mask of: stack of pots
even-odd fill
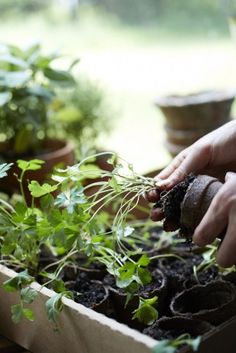
[[[156,106],[160,108],[166,119],[165,127],[166,135],[166,146],[171,155],[174,156],[184,149],[189,146],[201,137],[211,131],[217,128],[230,120],[230,115],[231,107],[235,97],[235,91],[208,91],[187,95],[171,95],[157,98],[155,102]]]

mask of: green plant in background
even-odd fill
[[[111,118],[113,118],[113,114],[106,100],[105,93],[101,87],[96,83],[84,77],[82,78],[79,77],[75,85],[72,89],[64,90],[59,90],[57,98],[53,101],[51,106],[52,110],[52,120],[56,123],[54,124],[61,127],[58,130],[58,137],[68,137],[74,142],[78,159],[84,156],[97,147],[97,140],[99,136],[110,131],[111,127]]]
[[[174,353],[178,351],[181,347],[186,346],[190,347],[195,353],[198,349],[201,342],[201,337],[199,336],[195,338],[191,338],[191,336],[190,335],[186,333],[181,335],[175,339],[171,340],[163,340],[156,345],[152,350],[153,353]]]
[[[34,44],[25,49],[20,48],[12,45],[1,45],[0,50],[0,121],[1,141],[7,143],[7,148],[1,153],[5,156],[12,155],[27,154],[31,155],[36,150],[42,149],[42,143],[48,136],[50,121],[48,109],[49,104],[54,98],[57,85],[70,86],[74,84],[74,79],[70,71],[73,65],[66,71],[55,68],[55,62],[58,58],[58,54],[42,55],[40,44]]]

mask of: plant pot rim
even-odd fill
[[[201,91],[190,94],[174,94],[162,96],[156,98],[154,103],[159,107],[164,107],[162,108],[171,107],[180,107],[207,104],[214,102],[222,102],[232,100],[234,100],[236,93],[234,89],[216,90],[212,89],[212,90]]]

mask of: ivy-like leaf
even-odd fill
[[[47,183],[45,183],[41,185],[37,182],[39,181],[32,180],[28,186],[28,187],[30,191],[32,196],[36,198],[41,197],[47,194],[49,194],[53,192],[57,189],[57,185],[51,185]]]
[[[0,178],[2,178],[6,176],[7,176],[7,172],[11,167],[13,164],[14,163],[8,163],[10,164],[6,163],[2,163],[4,164],[0,164]]]
[[[34,280],[34,278],[28,274],[27,270],[26,270],[17,274],[15,277],[8,280],[3,283],[3,286],[6,291],[11,292],[17,291],[19,289],[23,286],[32,283]]]
[[[156,303],[158,299],[155,295],[155,297],[148,299],[146,299],[140,298],[139,307],[133,312],[134,314],[133,319],[137,318],[138,320],[146,325],[150,325],[153,324],[154,321],[158,319],[158,311],[152,306]]]
[[[23,302],[27,304],[31,304],[34,300],[37,297],[38,293],[35,289],[28,287],[21,289],[21,298]]]
[[[63,309],[64,304],[63,304],[62,300],[63,296],[73,299],[73,295],[71,292],[67,291],[60,293],[53,296],[49,299],[48,299],[46,303],[46,307],[47,315],[49,320],[54,322],[55,324],[59,314]]]
[[[56,206],[67,208],[69,214],[73,213],[76,205],[85,204],[87,201],[85,196],[83,192],[83,188],[73,187],[75,188],[69,189],[67,190],[58,195],[55,201],[55,205],[58,205]]]
[[[157,344],[157,345],[152,348],[152,352],[155,353],[175,353],[176,351],[178,349],[170,345],[170,341],[168,340],[163,340],[161,341]]]

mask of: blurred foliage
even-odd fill
[[[36,43],[24,49],[13,45],[1,45],[0,50],[0,121],[1,141],[7,143],[8,148],[4,150],[5,157],[21,155],[30,155],[41,150],[47,138],[66,137],[73,138],[77,145],[84,143],[90,147],[95,145],[95,140],[100,131],[104,130],[104,126],[108,126],[104,119],[105,115],[101,108],[103,100],[103,94],[94,83],[80,80],[76,81],[71,71],[78,62],[78,58],[71,62],[67,70],[58,69],[55,62],[60,58],[57,54],[43,55],[40,45]]]
[[[187,29],[191,31],[193,26],[200,30],[204,30],[204,28],[210,28],[214,22],[215,25],[216,23],[219,30],[226,30],[227,26],[225,22],[224,14],[225,0],[206,0],[202,1],[196,0],[176,0],[178,1],[170,0],[118,0],[81,0],[81,4],[85,3],[89,3],[105,10],[106,11],[119,17],[122,21],[137,25],[148,25],[161,25],[165,24],[173,28],[177,27],[186,29],[186,25],[190,27]]]
[[[54,120],[57,127],[58,137],[62,138],[66,136],[73,140],[76,150],[77,158],[95,148],[97,139],[101,133],[110,131],[111,127],[111,119],[114,117],[110,107],[106,99],[105,93],[102,88],[98,86],[98,84],[84,77],[82,78],[78,78],[76,83],[72,89],[60,91],[52,103],[51,107],[52,111],[52,120]],[[54,130],[52,134],[56,134]]]
[[[50,0],[0,0],[0,12],[1,16],[6,15],[10,13],[15,13],[24,12],[22,13],[29,12],[33,12],[44,9],[48,8],[50,4]]]

